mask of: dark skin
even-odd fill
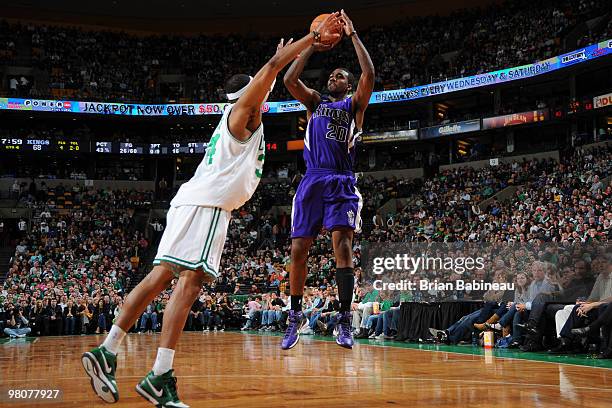
[[[162,263],[154,268],[127,296],[121,313],[115,324],[127,332],[146,308],[158,295],[162,291],[168,287],[176,274],[180,277],[165,309],[161,337],[159,347],[175,349],[192,305],[199,294],[203,283],[211,278],[200,269],[192,270],[182,268],[176,269],[172,264]],[[261,106],[267,97],[272,84],[279,72],[301,52],[314,43],[314,36],[309,34],[295,42],[289,40],[285,45],[282,39],[276,53],[257,73],[246,91],[233,106],[229,118],[229,129],[233,136],[242,141],[248,140],[261,124]],[[318,27],[323,42],[332,42],[337,40],[339,36],[334,28],[340,24],[339,13],[333,13]]]
[[[362,128],[365,111],[368,105],[373,90],[375,75],[374,67],[368,52],[356,33],[352,22],[342,9],[341,16],[344,33],[354,45],[362,73],[359,79],[358,86],[352,97],[352,111],[358,129]],[[319,44],[311,46],[305,51],[293,62],[284,77],[284,83],[292,96],[306,106],[308,121],[321,100],[321,94],[315,90],[307,87],[299,78],[310,56],[315,52],[328,50],[334,46]],[[290,275],[290,295],[295,296],[302,296],[307,274],[307,268],[306,264],[309,250],[315,237],[299,237],[292,239],[291,256],[292,267]],[[337,228],[332,231],[332,241],[337,268],[353,268],[352,253],[353,230],[348,228]],[[337,68],[328,76],[327,89],[332,101],[344,100],[353,89],[349,81],[349,75],[344,69]]]
[[[290,39],[285,45],[282,39],[277,48],[277,52],[258,72],[244,94],[233,106],[229,119],[229,129],[233,135],[243,141],[249,138],[252,133],[260,126],[262,116],[260,107],[268,96],[273,82],[280,71],[303,51],[314,44],[314,37],[311,33],[295,42]],[[341,36],[333,29],[340,24],[339,13],[333,13],[316,29],[321,35],[321,42],[334,42]]]

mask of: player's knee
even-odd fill
[[[305,241],[301,239],[294,239],[292,242],[291,252],[292,262],[296,263],[300,263],[305,262],[308,256],[308,251],[309,247]]]
[[[200,275],[202,274],[195,271],[186,271],[181,274],[177,284],[177,289],[180,290],[185,298],[190,298],[194,297],[198,295],[203,283],[203,279]]]
[[[344,259],[348,259],[352,257],[352,246],[351,239],[348,237],[342,237],[337,241],[336,248],[336,256]]]
[[[338,248],[344,253],[350,253],[352,250],[351,240],[348,238],[343,238],[339,243]]]
[[[292,242],[291,249],[292,255],[295,254],[297,254],[303,251],[304,247],[302,240],[298,239],[293,239]]]
[[[164,288],[170,285],[173,277],[173,273],[168,269],[159,265],[154,267],[153,271],[147,275],[143,281],[147,284],[151,286],[155,286],[155,287],[159,286]]]
[[[202,288],[206,280],[205,274],[201,271],[198,271],[193,274],[192,274],[190,282],[191,287],[199,293],[199,292]]]

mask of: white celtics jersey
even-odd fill
[[[230,105],[225,111],[208,145],[204,158],[198,167],[193,177],[181,186],[171,203],[173,207],[188,205],[216,207],[229,211],[239,208],[250,199],[257,187],[262,176],[265,153],[265,146],[262,123],[249,139],[243,142],[233,137],[228,128],[228,117],[233,105]]]

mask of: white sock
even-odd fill
[[[116,355],[118,351],[118,349],[122,342],[126,334],[126,332],[122,330],[119,326],[113,325],[110,331],[102,345],[110,352]]]
[[[157,357],[153,367],[153,371],[154,375],[158,376],[163,374],[167,372],[172,369],[173,362],[175,350],[160,347],[158,350]]]

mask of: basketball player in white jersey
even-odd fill
[[[246,75],[235,75],[227,83],[226,90],[231,104],[225,111],[209,143],[206,153],[193,178],[182,186],[172,201],[167,217],[167,227],[160,242],[153,269],[127,297],[120,314],[103,344],[82,355],[82,362],[95,393],[106,402],[113,403],[119,398],[115,375],[117,352],[126,333],[156,296],[170,285],[173,279],[179,278],[165,310],[159,350],[153,368],[136,387],[137,393],[158,407],[189,407],[179,399],[172,367],[175,350],[190,309],[204,283],[214,280],[218,276],[220,260],[232,211],[241,206],[252,196],[261,178],[264,156],[264,142],[260,108],[269,95],[277,74],[301,52],[317,42],[333,43],[340,39],[339,13],[332,13],[317,29],[296,42],[288,41],[285,46],[282,39],[276,53],[253,78]]]

